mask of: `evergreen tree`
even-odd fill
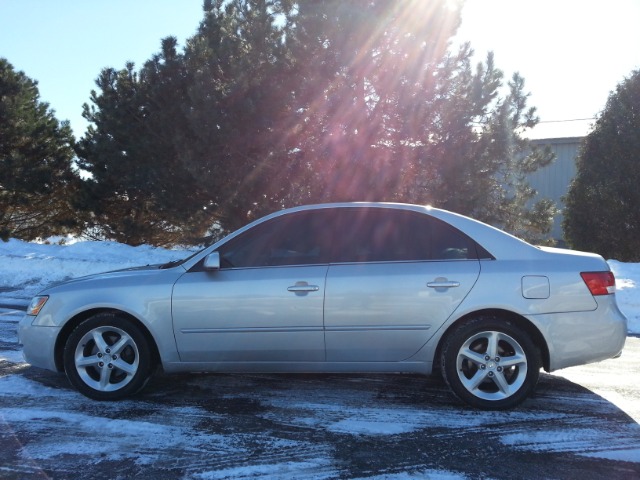
[[[36,82],[14,68],[6,59],[0,58],[0,238],[5,241],[12,237],[26,240],[77,231],[82,223],[75,213],[75,197],[80,180],[73,171],[73,135],[67,122],[59,122],[47,103],[40,101]]]
[[[110,68],[104,69],[96,82],[101,92],[92,92],[92,106],[85,105],[84,117],[92,123],[78,146],[79,166],[91,174],[85,189],[85,201],[93,214],[90,231],[99,238],[108,238],[134,245],[145,243],[167,245],[183,242],[199,242],[212,222],[205,209],[205,203],[193,177],[177,160],[181,144],[189,142],[181,136],[186,119],[184,114],[186,90],[186,75],[181,57],[176,53],[176,38],[169,37],[163,41],[161,53],[153,57],[138,74],[131,63],[119,71]]]
[[[292,83],[298,82],[291,74],[291,59],[285,44],[286,26],[278,26],[278,21],[286,22],[293,8],[287,1],[249,0],[217,0],[205,3],[205,17],[196,34],[189,41],[185,51],[186,69],[193,74],[189,89],[188,124],[194,138],[180,149],[181,161],[208,192],[210,208],[215,211],[216,219],[228,230],[234,229],[261,215],[281,208],[290,186],[291,168],[289,157],[294,146],[281,134],[295,106],[291,101]]]
[[[276,200],[287,186],[283,166],[286,148],[277,135],[277,123],[288,107],[287,68],[281,29],[275,26],[277,15],[284,11],[279,1],[205,1],[205,18],[183,54],[176,53],[174,38],[164,39],[162,52],[136,72],[132,63],[120,71],[104,69],[97,81],[100,92],[92,92],[91,106],[86,105],[84,115],[92,124],[79,146],[80,166],[92,174],[87,190],[87,199],[94,214],[94,227],[102,236],[133,244],[145,243],[161,244],[201,240],[213,224],[223,224],[226,231],[241,226],[252,217],[283,206]]]
[[[429,203],[479,218],[530,238],[542,237],[550,227],[553,207],[550,201],[529,205],[534,192],[526,183],[526,175],[551,161],[551,153],[534,149],[520,134],[537,123],[534,109],[528,108],[523,79],[516,74],[506,85],[491,55],[474,69],[471,65],[472,49],[467,45],[452,53],[448,42],[459,24],[459,13],[445,0],[360,1],[270,0],[205,0],[204,19],[181,55],[175,51],[175,41],[165,40],[162,52],[136,73],[131,65],[119,72],[107,68],[97,81],[102,93],[92,95],[93,106],[84,113],[93,125],[81,143],[82,166],[94,175],[89,191],[96,220],[107,236],[131,243],[173,241],[186,232],[201,233],[215,221],[229,231],[262,214],[295,204],[343,200],[381,200]]]
[[[640,190],[638,186],[640,177],[640,69],[622,81],[610,95],[603,111],[599,114],[592,132],[585,138],[576,162],[577,172],[565,200],[566,206],[563,225],[565,238],[572,248],[597,252],[607,258],[630,262],[640,262]]]
[[[297,70],[301,78],[295,97],[299,117],[294,127],[299,140],[299,153],[310,167],[312,179],[301,192],[314,200],[384,200],[428,203],[481,219],[533,240],[539,240],[549,231],[555,208],[549,200],[530,205],[535,193],[526,182],[526,175],[553,160],[550,151],[535,149],[520,133],[538,123],[534,108],[528,108],[523,79],[517,74],[504,86],[502,72],[495,67],[492,54],[473,71],[471,64],[472,49],[465,44],[456,52],[449,52],[449,41],[459,22],[459,12],[451,9],[450,2],[386,1],[349,2],[308,0],[300,2],[292,43]],[[505,87],[509,90],[505,97],[499,96]]]

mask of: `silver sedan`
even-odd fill
[[[25,358],[33,366],[65,372],[72,384],[83,394],[98,401],[118,399],[139,392],[159,365],[167,372],[413,372],[428,374],[440,372],[455,395],[476,408],[501,409],[517,406],[535,389],[541,367],[549,371],[614,357],[622,351],[627,333],[626,319],[617,308],[614,278],[606,262],[599,255],[533,246],[486,224],[444,210],[414,205],[375,203],[349,203],[308,206],[281,211],[252,223],[183,261],[94,275],[51,286],[34,298],[18,328]]]

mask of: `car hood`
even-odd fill
[[[72,288],[92,284],[114,283],[135,284],[140,281],[151,276],[169,275],[177,277],[185,273],[185,269],[181,266],[177,266],[168,269],[164,268],[163,264],[150,265],[134,267],[92,274],[84,276],[63,280],[49,285],[40,293],[44,293],[51,290]]]

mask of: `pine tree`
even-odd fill
[[[139,74],[131,62],[122,70],[104,69],[96,82],[101,92],[92,92],[92,106],[85,105],[84,117],[92,123],[78,145],[79,165],[92,176],[86,183],[85,200],[93,215],[90,231],[99,238],[113,239],[133,245],[148,243],[158,245],[169,245],[182,242],[199,242],[212,222],[205,209],[205,202],[191,174],[178,162],[179,150],[182,143],[189,143],[181,135],[186,120],[183,111],[186,92],[185,73],[182,60],[176,51],[176,39],[170,37],[163,40],[161,52],[146,63]]]
[[[81,143],[82,166],[94,175],[89,192],[97,225],[108,235],[130,243],[172,241],[189,231],[200,234],[214,222],[229,231],[264,213],[302,203],[348,200],[378,200],[429,203],[479,218],[530,238],[539,239],[549,229],[554,208],[550,201],[531,205],[534,192],[526,182],[526,175],[551,161],[551,153],[534,149],[520,134],[537,123],[534,109],[528,108],[523,79],[517,74],[506,84],[491,55],[474,69],[471,65],[472,51],[468,44],[450,52],[449,40],[459,24],[459,13],[445,0],[358,1],[272,0],[209,0],[204,3],[204,19],[181,55],[175,51],[175,43],[165,39],[162,52],[136,73],[131,65],[122,71],[105,70],[99,80],[100,94],[94,94],[85,114],[94,125]]]
[[[36,81],[29,78],[22,72],[16,71],[6,59],[0,58],[0,239],[6,240],[11,237],[29,240],[39,237],[75,232],[82,227],[81,221],[75,213],[75,197],[80,180],[73,170],[73,135],[67,122],[59,122],[47,103],[40,100]]]
[[[297,81],[291,74],[291,60],[285,44],[286,28],[277,25],[277,20],[286,21],[293,7],[287,2],[259,0],[217,0],[205,4],[205,17],[196,34],[189,40],[185,53],[185,61],[188,71],[193,73],[192,82],[189,88],[188,124],[194,137],[192,141],[181,148],[182,161],[209,194],[209,204],[219,222],[228,230],[234,229],[261,215],[281,208],[290,186],[290,151],[294,147],[283,133],[291,115],[291,104],[292,81]]]
[[[175,38],[164,39],[161,53],[155,56],[137,73],[131,63],[121,70],[105,69],[97,80],[99,92],[92,92],[91,105],[85,105],[85,116],[92,124],[79,146],[80,166],[93,176],[85,193],[94,217],[94,228],[101,236],[133,244],[145,243],[167,244],[203,238],[213,224],[222,224],[227,231],[242,225],[254,216],[283,207],[278,200],[288,185],[283,164],[287,149],[278,132],[278,123],[289,107],[287,69],[282,30],[275,25],[277,16],[283,12],[280,2],[220,1],[205,2],[205,18],[181,55],[177,53]]]
[[[428,203],[484,220],[531,239],[539,240],[549,231],[555,208],[549,200],[530,205],[535,192],[526,183],[526,175],[553,160],[551,152],[534,148],[520,133],[536,124],[535,108],[528,108],[523,78],[516,74],[505,86],[502,71],[495,67],[492,54],[474,70],[471,66],[472,50],[468,44],[450,52],[449,40],[459,23],[459,12],[452,10],[449,2],[383,1],[351,2],[301,1],[291,44],[300,80],[294,98],[297,103],[290,110],[298,113],[296,128],[298,154],[311,171],[305,187],[299,191],[313,200],[384,200]],[[500,97],[506,86],[508,93]]]
[[[576,162],[577,172],[565,200],[566,206],[563,225],[565,238],[572,248],[597,252],[607,258],[630,262],[640,262],[640,190],[638,186],[640,179],[640,91],[640,70],[636,70],[619,84],[610,95],[603,111],[599,114],[592,132],[585,138]]]

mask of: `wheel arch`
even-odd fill
[[[60,372],[64,372],[64,363],[63,358],[65,345],[73,330],[84,321],[95,315],[103,313],[111,313],[128,320],[135,324],[138,329],[142,332],[150,347],[151,351],[152,360],[154,367],[161,364],[161,360],[158,348],[154,338],[144,323],[134,316],[122,310],[107,308],[97,308],[84,311],[69,319],[62,328],[56,340],[54,352],[54,357],[56,369]]]
[[[539,348],[543,367],[546,372],[550,372],[550,356],[548,346],[544,337],[540,331],[534,324],[524,317],[512,311],[501,309],[485,309],[469,313],[459,318],[447,328],[440,338],[437,345],[433,363],[434,369],[440,369],[440,364],[439,360],[442,354],[442,348],[450,334],[462,323],[471,318],[482,316],[490,316],[505,321],[510,321],[530,335],[533,343]]]

